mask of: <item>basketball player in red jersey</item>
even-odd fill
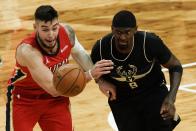
[[[34,26],[35,32],[23,40],[19,45],[16,50],[16,66],[13,75],[9,81],[8,92],[8,100],[6,114],[6,131],[10,131],[10,109],[11,93],[13,97],[13,127],[14,131],[32,131],[34,126],[38,122],[40,126],[43,131],[72,131],[73,129],[70,110],[70,102],[68,97],[64,97],[59,94],[54,87],[53,82],[53,72],[58,68],[63,65],[68,63],[68,59],[71,54],[78,64],[86,71],[86,77],[88,82],[92,78],[99,78],[101,75],[109,73],[112,68],[112,62],[108,60],[104,60],[97,62],[94,67],[90,58],[78,41],[74,32],[72,28],[67,25],[63,25],[59,24],[57,11],[53,7],[49,5],[44,5],[37,8],[34,15],[35,17],[35,22]]]

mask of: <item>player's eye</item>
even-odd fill
[[[126,33],[127,35],[131,34],[131,31],[127,31]]]
[[[56,31],[57,29],[57,27],[55,27],[51,30]]]
[[[50,30],[48,29],[42,29],[42,31],[47,32]]]
[[[116,32],[118,33],[116,34],[121,35],[121,32],[119,31]]]

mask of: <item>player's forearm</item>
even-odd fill
[[[35,83],[39,83],[37,84],[48,93],[54,97],[55,97],[60,95],[56,90],[54,86],[52,76],[50,77],[43,77],[41,76],[33,79],[37,82]]]
[[[60,95],[56,90],[54,87],[53,82],[51,83],[51,82],[46,84],[42,86],[41,86],[45,91],[54,97],[60,96]],[[45,82],[47,82],[46,80]]]
[[[81,50],[80,53],[74,52],[76,53],[72,53],[72,56],[77,63],[81,66],[84,71],[88,71],[88,70],[93,68],[93,64],[89,55],[83,50]]]
[[[45,66],[42,66],[41,64],[37,66],[39,67],[37,68],[31,68],[30,71],[32,77],[35,82],[48,93],[53,96],[55,97],[60,95],[59,94],[56,90],[53,83],[53,75],[51,71]]]
[[[171,101],[175,102],[177,92],[180,84],[183,70],[181,66],[179,64],[178,68],[180,69],[176,70],[173,70],[169,69],[170,81],[170,86],[169,97]]]

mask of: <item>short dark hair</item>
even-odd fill
[[[127,10],[122,10],[120,11],[114,15],[112,22],[112,26],[115,27],[129,27],[133,28],[131,27],[136,27],[136,20],[135,15],[131,12]]]
[[[58,13],[57,12],[52,6],[48,5],[43,5],[39,6],[36,10],[34,15],[35,19],[35,20],[39,20],[47,22],[47,21],[51,21],[55,18],[58,18]]]

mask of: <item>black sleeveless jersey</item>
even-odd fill
[[[162,64],[166,63],[169,59],[171,55],[171,51],[167,48],[159,37],[152,33],[147,32],[143,31],[138,31],[134,36],[134,42],[132,50],[127,55],[119,53],[115,47],[114,43],[115,41],[113,37],[113,34],[109,34],[104,37],[96,42],[92,50],[91,55],[92,61],[95,63],[100,60],[103,59],[112,60],[114,64],[114,68],[111,72],[110,74],[104,76],[104,80],[105,79],[110,82],[115,84],[117,88],[128,88],[131,90],[129,91],[141,90],[156,87],[160,85],[165,82],[164,74],[161,70],[161,64]]]

